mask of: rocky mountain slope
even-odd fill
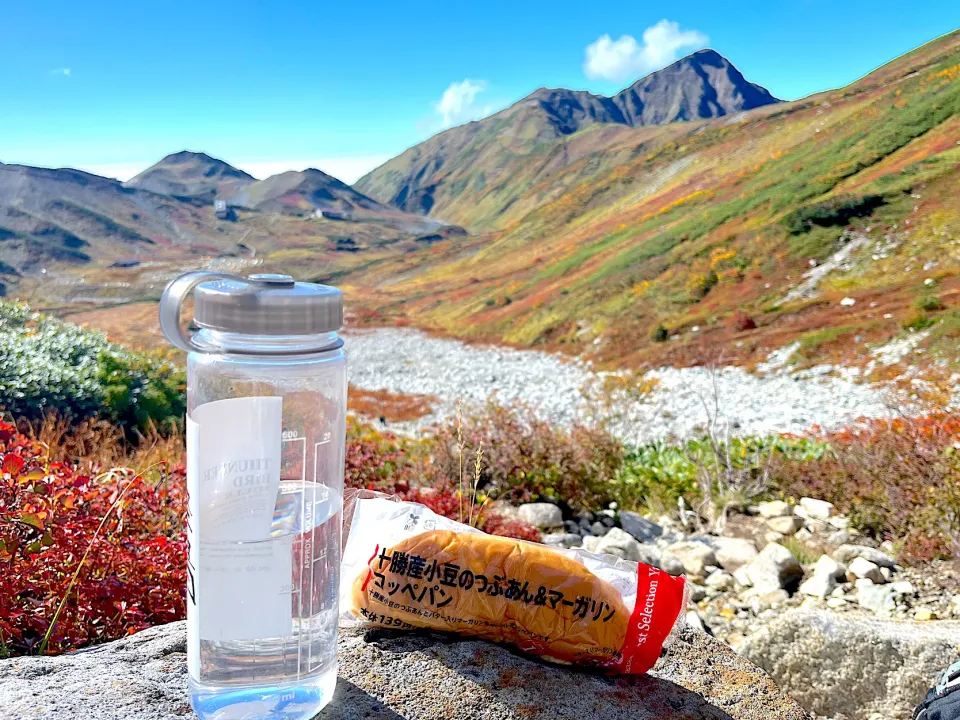
[[[226,198],[229,205],[265,212],[299,216],[316,215],[318,211],[325,216],[337,219],[390,221],[406,228],[413,232],[427,231],[443,225],[436,221],[410,214],[392,207],[382,205],[335,178],[317,169],[308,169],[300,172],[289,171],[240,187]]]
[[[0,164],[0,292],[43,303],[116,301],[156,296],[166,274],[220,259],[250,260],[317,276],[346,271],[375,257],[407,252],[451,232],[464,233],[458,228],[442,228],[442,223],[377,203],[319,170],[286,173],[259,181],[221,161],[200,153],[183,152],[168,156],[127,183],[71,169],[50,169]],[[228,217],[216,217],[213,199],[226,199],[234,208]],[[368,251],[361,262],[357,253]]]
[[[85,265],[96,262],[108,263],[124,257],[158,256],[168,251],[215,253],[229,244],[215,236],[200,202],[166,196],[125,186],[117,181],[70,169],[49,169],[0,164],[0,257],[8,274],[35,272],[48,265]]]
[[[799,359],[855,352],[869,357],[870,347],[902,335],[950,357],[959,332],[960,208],[955,201],[960,187],[960,32],[951,32],[842,89],[713,119],[639,127],[592,121],[588,110],[569,135],[552,128],[536,101],[528,99],[491,118],[443,133],[389,162],[357,185],[382,200],[395,188],[406,188],[392,201],[441,216],[475,231],[475,236],[432,245],[431,251],[398,257],[350,278],[352,291],[381,314],[463,336],[584,351],[603,360],[696,363],[724,351],[727,361],[758,357],[798,340]]]
[[[732,64],[713,50],[702,50],[647,76],[610,98],[583,91],[540,88],[510,107],[490,117],[446,131],[410,149],[362,178],[355,187],[372,197],[412,212],[421,212],[443,217],[458,217],[458,199],[470,186],[477,191],[470,196],[491,190],[495,176],[508,178],[518,159],[541,150],[538,146],[596,125],[637,127],[716,117],[776,103],[777,99],[762,87],[748,82]]]
[[[256,181],[251,175],[224,162],[204,154],[184,150],[167,156],[157,163],[128,181],[124,186],[142,189],[165,195],[201,198],[212,202],[215,196],[229,196]]]

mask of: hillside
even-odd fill
[[[957,313],[960,223],[960,33],[956,31],[898,59],[845,88],[728,117],[641,128],[595,123],[549,141],[535,139],[536,113],[528,99],[495,117],[446,132],[388,163],[357,186],[369,190],[375,181],[427,163],[426,181],[437,177],[431,210],[485,235],[433,245],[430,252],[396,258],[351,278],[349,289],[385,317],[397,317],[452,334],[595,353],[599,358],[655,362],[696,362],[723,349],[729,359],[758,355],[798,339],[805,355],[837,351],[869,354],[868,346],[918,330],[925,346],[954,358],[960,317]]]
[[[713,50],[702,50],[647,76],[610,98],[583,91],[540,88],[510,107],[488,118],[446,131],[392,159],[357,182],[356,188],[374,198],[409,211],[430,214],[463,224],[469,220],[476,229],[499,225],[497,215],[508,207],[518,188],[516,177],[532,161],[552,167],[568,164],[577,158],[566,151],[545,152],[544,143],[559,149],[564,146],[553,141],[594,126],[621,126],[625,128],[664,125],[680,121],[714,118],[778,102],[767,90],[748,82],[735,67]],[[479,215],[472,210],[478,201],[485,209]],[[510,184],[505,193],[500,193],[501,183]]]
[[[223,197],[233,195],[244,187],[257,181],[251,175],[224,162],[202,153],[191,152],[185,150],[168,156],[125,183],[126,186],[147,190],[155,193],[179,197],[201,198],[210,202],[217,196]]]
[[[154,257],[166,253],[215,253],[227,246],[224,238],[215,236],[206,216],[209,211],[192,202],[123,186],[118,181],[71,169],[49,169],[0,164],[0,259],[8,269],[29,274],[48,264],[84,265],[121,259]]]
[[[384,207],[319,171],[286,174],[259,182],[235,177],[230,166],[200,154],[176,153],[127,184],[81,171],[0,164],[0,293],[32,301],[41,306],[69,313],[79,306],[109,305],[157,297],[167,279],[187,269],[199,267],[228,268],[237,271],[252,267],[290,271],[307,278],[331,278],[377,260],[412,251],[436,238],[463,231],[458,228],[441,228],[436,220],[410,215],[391,207]],[[213,171],[209,181],[222,189],[240,182],[251,187],[252,209],[238,208],[229,219],[218,219],[210,202],[213,196],[194,172],[205,163]],[[195,192],[195,196],[162,194],[145,188],[144,184],[179,192]],[[314,217],[313,208],[330,209],[334,217]],[[171,167],[183,170],[175,188]]]
[[[415,232],[428,231],[442,224],[435,221],[406,213],[395,208],[382,205],[335,178],[317,169],[308,169],[300,172],[288,171],[238,188],[227,200],[230,205],[266,212],[297,216],[313,216],[318,211],[334,219],[384,221]]]

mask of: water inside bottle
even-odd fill
[[[231,553],[249,558],[261,554],[268,558],[292,554],[290,583],[280,591],[289,595],[292,629],[290,633],[272,637],[214,642],[203,639],[203,625],[199,631],[201,681],[190,678],[192,705],[201,720],[303,719],[311,717],[330,700],[336,683],[337,608],[342,498],[334,491],[317,483],[281,481],[269,539],[252,543],[200,543],[201,566],[206,558],[216,558],[215,563]],[[219,602],[231,603],[230,597]]]

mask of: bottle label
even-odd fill
[[[189,497],[188,545],[189,553],[187,600],[190,674],[201,677],[200,641],[254,640],[292,634],[292,595],[293,535],[270,536],[280,484],[282,397],[246,397],[215,401],[199,406],[187,419],[187,466]]]

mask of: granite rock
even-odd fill
[[[745,656],[768,671],[777,683],[808,710],[820,716],[865,720],[877,715],[887,720],[908,720],[914,707],[935,682],[940,672],[956,660],[960,642],[960,622],[941,621],[932,623],[887,620],[821,610],[794,609],[785,613],[749,637],[741,650]]]
[[[431,720],[442,717],[452,720],[629,720],[650,720],[667,717],[688,720],[803,720],[809,716],[762,671],[708,635],[686,627],[649,675],[613,678],[540,663],[492,643],[435,635],[378,630],[341,630],[338,643],[339,677],[335,698],[316,720]],[[186,628],[183,622],[152,628],[125,639],[64,656],[17,658],[0,661],[0,714],[20,720],[130,720],[186,720],[194,718],[187,699]]]

